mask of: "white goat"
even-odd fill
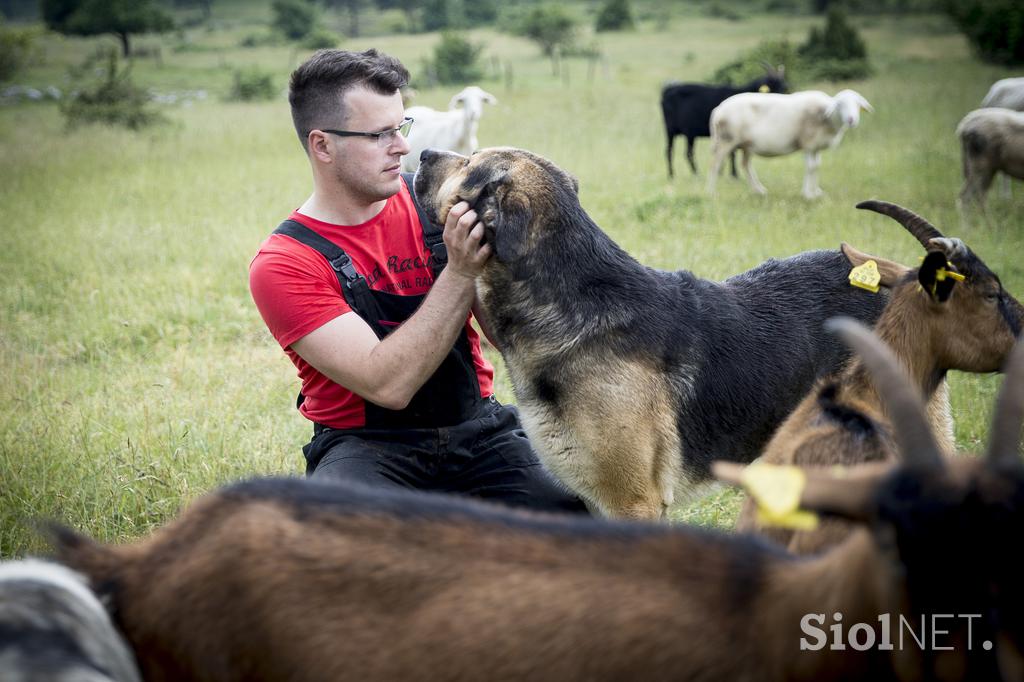
[[[1024,111],[1024,77],[1002,79],[993,84],[980,104],[981,108],[996,107],[1010,109],[1017,111]],[[1002,177],[1001,188],[1002,197],[1010,197],[1010,178],[1004,173]]]
[[[406,115],[413,118],[414,122],[408,138],[411,150],[402,160],[402,171],[414,171],[418,168],[421,151],[429,148],[452,151],[465,155],[469,155],[478,148],[477,132],[479,121],[483,112],[483,103],[497,104],[497,98],[476,86],[469,86],[453,97],[449,105],[449,110],[442,112],[423,106],[410,107],[406,111]]]
[[[736,149],[743,151],[742,164],[752,189],[759,194],[766,194],[767,190],[759,181],[750,163],[752,154],[769,157],[785,155],[803,149],[806,159],[806,172],[803,185],[803,195],[810,200],[822,194],[817,177],[821,151],[838,145],[847,129],[859,125],[860,110],[874,111],[866,99],[853,90],[842,90],[833,97],[819,91],[805,91],[788,94],[766,93],[743,93],[730,97],[712,111],[710,122],[713,145],[713,160],[708,182],[708,192],[713,194],[722,162]]]
[[[984,211],[984,199],[996,172],[1000,171],[1013,178],[1024,179],[1024,113],[1002,108],[983,108],[968,113],[957,126],[956,132],[961,144],[964,183],[960,192],[961,206],[973,203]]]

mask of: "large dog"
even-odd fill
[[[709,462],[720,457],[746,462],[755,458],[775,430],[819,376],[838,369],[848,354],[822,327],[826,319],[842,314],[870,323],[878,317],[887,297],[849,286],[850,268],[874,257],[887,285],[902,267],[843,245],[842,250],[806,252],[784,260],[772,260],[723,282],[707,281],[686,271],[664,272],[640,265],[601,231],[580,206],[575,179],[544,158],[519,149],[486,149],[470,157],[444,152],[424,151],[414,187],[427,216],[442,224],[451,206],[464,199],[478,212],[494,252],[477,283],[485,320],[506,361],[525,429],[545,465],[593,507],[608,515],[651,518],[662,516],[677,487],[709,479]]]

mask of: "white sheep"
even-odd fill
[[[1006,108],[1018,111],[1024,111],[1024,77],[1002,79],[993,84],[980,104],[981,108],[992,107]],[[1004,173],[1001,184],[1002,196],[1010,197],[1010,178]]]
[[[497,98],[476,86],[469,86],[454,96],[450,102],[448,111],[439,111],[423,106],[416,106],[406,109],[406,115],[414,119],[414,123],[408,137],[410,152],[402,158],[402,171],[415,171],[419,165],[419,158],[422,151],[429,148],[452,151],[465,155],[469,155],[478,148],[477,132],[479,121],[483,112],[483,103],[497,104]]]
[[[995,107],[1012,109],[1018,111],[1024,111],[1024,77],[1002,79],[993,84],[981,103],[981,107]]]
[[[996,172],[1000,171],[1013,178],[1024,179],[1024,113],[1004,108],[982,108],[968,113],[959,123],[956,130],[961,146],[964,181],[960,194],[961,205],[975,204],[984,211],[984,199]]]
[[[803,149],[806,159],[806,172],[803,185],[803,195],[810,200],[822,194],[817,177],[821,151],[838,145],[847,129],[858,126],[861,110],[874,111],[866,99],[854,90],[842,90],[833,97],[821,91],[803,91],[790,94],[764,93],[742,93],[729,98],[713,110],[711,117],[711,131],[713,143],[713,160],[708,182],[708,192],[713,194],[722,162],[736,149],[743,151],[742,164],[752,189],[759,194],[766,194],[767,190],[759,181],[750,163],[752,154],[769,157],[785,155]]]

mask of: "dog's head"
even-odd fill
[[[565,209],[579,206],[577,197],[578,183],[573,177],[544,158],[523,150],[511,148],[492,148],[479,151],[468,157],[449,152],[427,150],[422,153],[414,185],[417,197],[427,216],[442,226],[451,208],[460,201],[466,201],[476,212],[485,229],[485,241],[491,245],[499,262],[508,263],[525,255],[542,235],[543,231],[553,226]]]

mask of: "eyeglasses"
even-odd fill
[[[409,117],[405,117],[400,125],[394,128],[379,132],[362,132],[346,131],[330,129],[320,129],[324,132],[343,137],[367,137],[376,139],[378,147],[385,148],[391,146],[395,142],[397,134],[401,133],[403,137],[407,137],[411,129],[414,119]]]

